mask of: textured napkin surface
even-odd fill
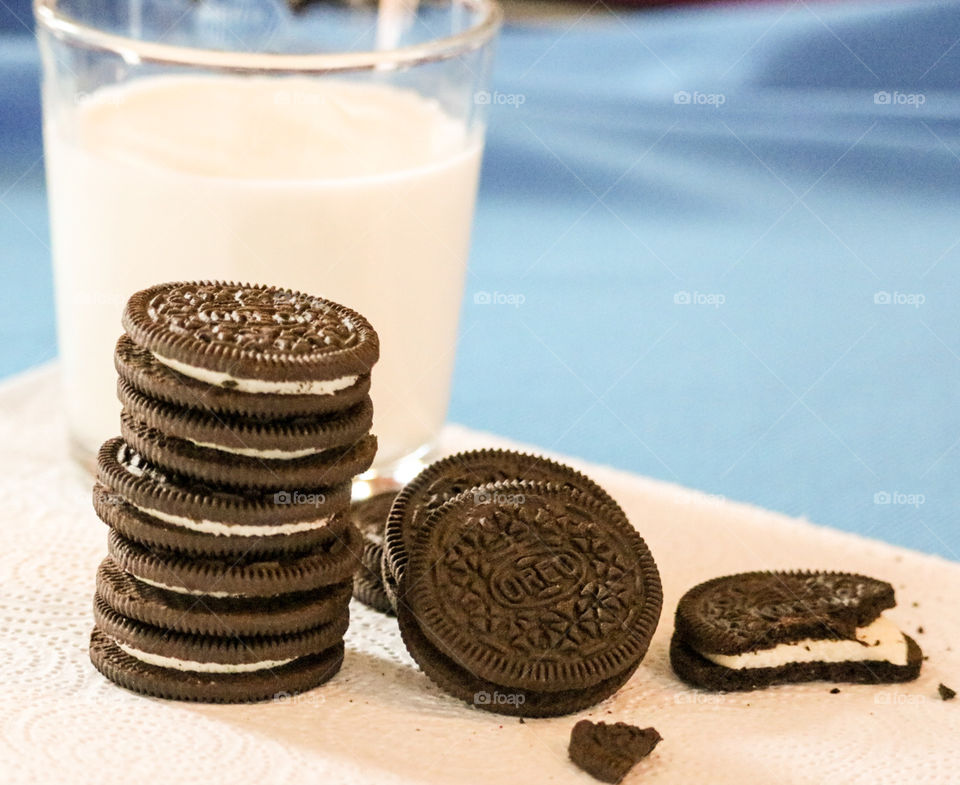
[[[95,570],[105,551],[106,530],[91,511],[89,484],[65,459],[53,372],[49,367],[0,386],[0,459],[0,616],[3,622],[0,649],[0,767],[5,782],[183,782],[478,783],[589,783],[591,779],[567,761],[566,747],[574,722],[584,717],[656,727],[665,740],[625,781],[650,783],[824,783],[946,783],[960,780],[960,699],[944,703],[937,695],[937,683],[960,686],[960,565],[605,468],[576,464],[611,491],[650,545],[664,578],[665,612],[648,657],[624,690],[600,706],[572,717],[524,722],[474,710],[444,695],[419,672],[404,651],[394,621],[355,604],[342,673],[325,687],[291,700],[246,706],[205,706],[140,698],[113,686],[92,669],[86,654]],[[900,604],[888,614],[919,641],[930,659],[917,683],[876,687],[814,684],[732,695],[715,695],[688,690],[670,671],[666,652],[677,598],[690,586],[709,577],[742,570],[804,567],[860,571],[893,582]],[[452,426],[443,434],[446,451],[505,443],[496,438]]]

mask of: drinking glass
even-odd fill
[[[277,0],[35,0],[43,67],[44,131],[64,405],[73,455],[89,466],[100,444],[120,430],[113,353],[124,303],[133,292],[162,281],[207,279],[262,283],[292,288],[342,303],[366,315],[381,336],[381,358],[373,373],[374,427],[380,446],[373,474],[404,480],[430,452],[446,415],[484,132],[492,51],[502,15],[494,0],[384,0],[379,6],[353,2],[287,3]]]

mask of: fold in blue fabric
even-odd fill
[[[597,4],[592,14],[534,26],[507,26],[499,45],[486,156],[463,316],[451,416],[458,421],[734,499],[739,499],[956,559],[960,557],[958,470],[960,466],[960,336],[957,329],[960,159],[960,6],[796,3],[614,13]],[[29,38],[8,27],[0,42],[0,162],[0,244],[6,285],[0,291],[0,372],[9,373],[54,355],[49,258],[40,155],[36,54]]]

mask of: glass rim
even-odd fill
[[[395,70],[426,63],[445,60],[479,49],[491,40],[499,29],[504,13],[496,0],[451,0],[451,4],[464,6],[481,14],[477,22],[467,29],[453,35],[431,39],[422,43],[390,49],[349,52],[293,54],[218,50],[141,40],[105,31],[77,21],[63,13],[58,0],[34,0],[34,13],[39,26],[63,42],[87,49],[115,53],[130,64],[147,63],[175,65],[230,71],[257,72],[291,72],[314,73],[360,70]]]

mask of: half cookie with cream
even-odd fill
[[[848,572],[792,572],[751,572],[716,578],[688,590],[678,604],[670,655],[672,667],[682,680],[698,688],[722,691],[752,690],[776,684],[821,681],[861,683],[886,683],[910,681],[918,677],[924,657],[917,643],[882,614],[896,605],[893,587],[889,583]]]

